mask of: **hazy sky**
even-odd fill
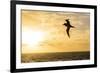
[[[88,13],[83,13],[67,12],[59,12],[43,11],[36,11],[22,10],[21,12],[22,20],[21,25],[22,23],[22,53],[35,53],[39,52],[37,53],[44,52],[64,52],[81,51],[89,51],[90,49],[90,14]],[[71,28],[70,31],[70,38],[68,37],[66,32],[66,28],[63,24],[66,22],[65,19],[70,19],[71,25],[75,26],[75,28]]]

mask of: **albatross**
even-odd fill
[[[70,28],[74,28],[75,27],[71,25],[69,19],[66,19],[66,21],[67,23],[62,24],[65,25],[67,27],[66,31],[69,38],[70,38],[70,36],[69,32]]]

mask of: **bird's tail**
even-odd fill
[[[73,26],[71,26],[71,28],[76,28]]]

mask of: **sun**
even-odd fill
[[[22,43],[28,45],[30,47],[38,45],[42,40],[43,42],[44,36],[44,32],[42,31],[29,29],[27,29],[23,31],[22,34]]]

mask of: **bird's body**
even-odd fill
[[[69,32],[70,28],[74,28],[74,26],[70,25],[70,21],[68,20],[66,20],[67,23],[62,24],[65,25],[67,27],[66,31],[69,38],[70,38],[70,36]]]

